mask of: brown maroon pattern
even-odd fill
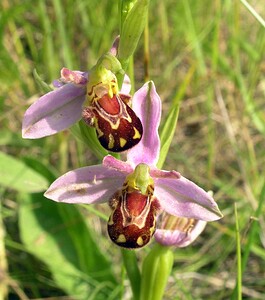
[[[155,231],[156,225],[156,217],[159,206],[157,199],[150,194],[149,196],[144,195],[139,191],[134,189],[129,193],[126,188],[116,192],[110,201],[110,205],[113,210],[108,222],[108,232],[111,239],[114,243],[122,247],[134,249],[143,247],[149,242]]]
[[[101,98],[93,102],[92,106],[85,108],[83,112],[83,119],[89,126],[93,126],[96,128],[97,136],[102,146],[106,149],[112,152],[121,152],[129,149],[138,144],[141,139],[143,131],[143,128],[140,120],[126,102],[127,99],[116,94],[111,98],[106,94]]]

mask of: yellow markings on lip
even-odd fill
[[[137,239],[136,243],[140,246],[143,246],[144,242],[142,237],[140,235]]]
[[[98,138],[99,138],[105,135],[104,134],[97,126],[97,130]]]
[[[104,134],[100,129],[98,125],[98,121],[96,117],[94,120],[94,125],[96,129],[98,138],[101,138],[99,137],[104,136]]]
[[[120,145],[123,149],[124,146],[127,142],[127,140],[123,138],[120,138]]]
[[[120,234],[117,239],[116,242],[119,243],[125,243],[126,242],[126,238],[124,234]]]
[[[134,133],[133,139],[140,139],[141,137],[141,135],[138,130],[134,127],[133,127],[135,134]]]
[[[107,120],[105,121],[108,121],[110,125],[113,130],[117,130],[119,128],[120,124],[120,119],[118,119],[116,123],[111,122],[113,121]]]
[[[154,233],[156,228],[155,227],[155,222],[154,224],[151,228],[150,226],[150,235],[152,236]]]
[[[112,213],[109,218],[108,223],[108,225],[113,225],[114,224],[113,217],[113,213]]]
[[[112,134],[109,134],[109,137],[108,148],[111,149],[114,147],[114,141],[115,143],[114,138]]]

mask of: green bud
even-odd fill
[[[90,90],[95,85],[101,82],[104,83],[111,83],[112,81],[116,82],[118,78],[118,82],[120,88],[122,85],[123,80],[125,72],[123,70],[120,62],[112,53],[108,52],[100,57],[98,60],[97,64],[90,70],[89,80],[87,89]],[[117,91],[114,91],[116,94],[119,89],[117,85],[117,87]]]
[[[134,5],[137,0],[120,0],[119,5],[119,10],[121,14],[121,20],[120,25],[121,23],[121,28],[122,28],[125,18],[126,20],[127,15]]]
[[[141,287],[140,300],[159,300],[163,299],[163,294],[170,274],[172,269],[174,257],[171,248],[162,246],[157,243],[149,253],[143,262],[142,273]]]
[[[98,61],[96,66],[97,66],[101,65],[102,66],[109,70],[116,75],[118,73],[124,73],[122,69],[121,63],[120,62],[112,53],[108,52],[100,57]]]
[[[118,57],[121,62],[123,66],[126,65],[129,58],[134,52],[139,41],[141,35],[143,31],[147,20],[149,3],[150,0],[139,0],[135,1],[128,1],[131,3],[127,3],[128,13],[126,10],[126,17],[123,22],[121,30],[120,43],[119,42]]]

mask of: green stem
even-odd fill
[[[167,282],[173,266],[173,262],[174,258],[173,253],[170,247],[166,247],[159,244],[156,244],[146,257],[143,263],[141,289],[140,300],[162,300]]]
[[[140,294],[141,279],[141,275],[138,267],[137,260],[136,256],[134,251],[125,249],[122,249],[122,255],[124,264],[131,286],[134,300],[139,300]]]
[[[126,71],[128,65],[129,59],[134,53],[137,46],[140,38],[144,30],[147,20],[148,11],[149,5],[149,0],[124,0],[121,7],[119,7],[121,16],[120,21],[121,25],[120,34],[120,39],[118,51],[118,58],[124,68],[122,68]]]

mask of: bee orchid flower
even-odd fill
[[[204,221],[213,221],[223,217],[218,207],[211,195],[176,171],[169,171],[161,170],[156,167],[160,151],[160,142],[158,131],[161,115],[161,101],[153,82],[148,82],[133,95],[132,108],[140,119],[143,127],[143,135],[141,141],[127,152],[127,161],[121,161],[108,154],[101,164],[80,168],[67,173],[56,180],[45,193],[46,197],[58,202],[73,203],[83,203],[87,204],[109,202],[111,213],[108,223],[108,232],[112,241],[120,246],[128,248],[140,248],[147,244],[159,226],[156,222],[159,215],[163,212],[173,216],[188,218]]]
[[[50,136],[68,128],[82,118],[83,106],[87,96],[87,85],[89,81],[89,73],[78,71],[72,71],[66,68],[62,68],[61,73],[61,79],[53,81],[53,84],[56,89],[42,96],[28,108],[24,115],[24,118],[22,124],[22,138],[35,139]],[[131,85],[128,77],[126,75],[120,92],[126,94],[130,92]]]

